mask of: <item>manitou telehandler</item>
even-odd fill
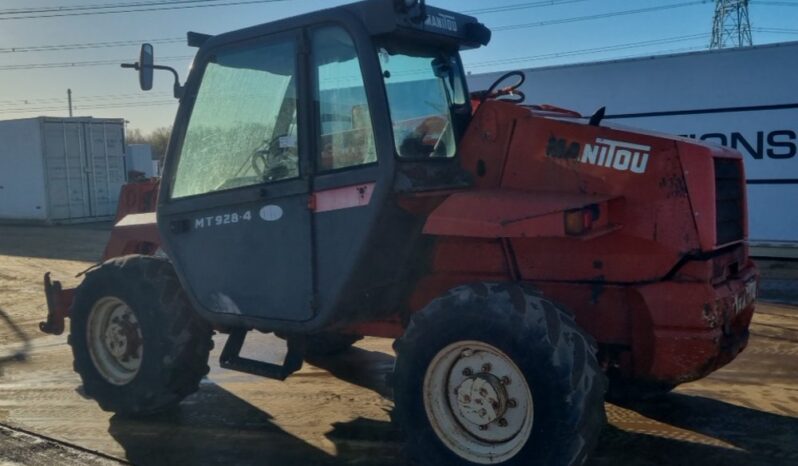
[[[214,36],[189,33],[189,44],[200,47],[184,87],[175,76],[175,94],[181,100],[157,197],[157,214],[142,199],[154,201],[156,184],[128,185],[103,263],[88,271],[76,291],[45,278],[50,315],[42,330],[59,334],[70,316],[70,341],[85,393],[107,411],[144,415],[173,405],[195,391],[207,371],[212,330],[228,334],[220,366],[282,380],[300,368],[305,355],[345,348],[363,335],[395,339],[394,415],[406,433],[409,456],[422,464],[583,464],[605,423],[604,392],[661,391],[702,377],[732,360],[746,345],[759,275],[748,257],[745,179],[741,157],[736,151],[677,137],[603,125],[601,109],[588,118],[556,107],[523,105],[519,73],[510,73],[487,90],[469,94],[459,50],[487,45],[491,32],[474,18],[428,6],[418,0],[370,0]],[[282,366],[243,358],[238,355],[248,331],[273,332],[287,340],[288,353]],[[152,46],[145,44],[136,67],[143,89],[152,87],[153,69],[172,69],[154,64]]]

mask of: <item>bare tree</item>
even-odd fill
[[[153,158],[157,160],[163,160],[171,133],[172,129],[171,127],[159,127],[147,134],[145,134],[139,129],[128,130],[126,136],[127,144],[149,144],[152,148]]]

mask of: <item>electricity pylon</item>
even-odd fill
[[[716,0],[711,43],[710,48],[715,49],[750,46],[752,45],[752,39],[749,15],[749,0]]]

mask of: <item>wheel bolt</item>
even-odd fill
[[[508,405],[510,408],[514,408],[517,407],[517,402],[515,399],[512,399],[508,400]]]
[[[507,420],[503,418],[499,419],[498,423],[500,427],[506,427],[508,424]]]
[[[472,375],[473,373],[473,371],[469,368],[465,368],[462,373],[464,376],[468,377]]]
[[[503,385],[507,385],[511,384],[511,381],[509,377],[505,376],[501,378],[501,382]]]
[[[484,363],[482,367],[482,372],[488,373],[491,371],[492,367],[490,363]]]

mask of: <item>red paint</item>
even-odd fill
[[[737,152],[650,133],[591,126],[579,121],[569,121],[501,102],[489,101],[481,105],[460,147],[463,168],[474,174],[474,189],[450,195],[428,216],[424,232],[438,236],[430,272],[421,279],[408,303],[416,311],[449,289],[469,282],[525,280],[543,291],[546,296],[573,312],[578,323],[604,347],[616,349],[617,358],[603,361],[630,377],[676,383],[698,379],[732,360],[747,343],[747,328],[755,306],[730,313],[735,299],[745,292],[745,282],[759,277],[741,240],[731,246],[715,244],[715,216],[714,157],[741,159]],[[624,142],[639,148],[637,161],[646,160],[644,173],[629,170],[632,151],[602,165],[581,157],[589,144],[592,150],[605,140]],[[593,203],[599,206],[599,218],[589,218],[592,233],[571,238],[563,232],[564,212]],[[712,257],[680,263],[687,254],[716,251]]]
[[[599,228],[608,226],[607,202],[611,199],[608,196],[561,192],[547,192],[495,189],[464,192],[451,195],[429,216],[424,228],[424,233],[442,236],[458,236],[487,238],[534,237],[561,237],[566,236],[564,229],[564,212],[593,205],[602,206],[606,214],[598,218],[594,226]]]
[[[369,205],[374,189],[375,183],[368,183],[320,191],[313,193],[309,205],[314,212],[319,213]]]

